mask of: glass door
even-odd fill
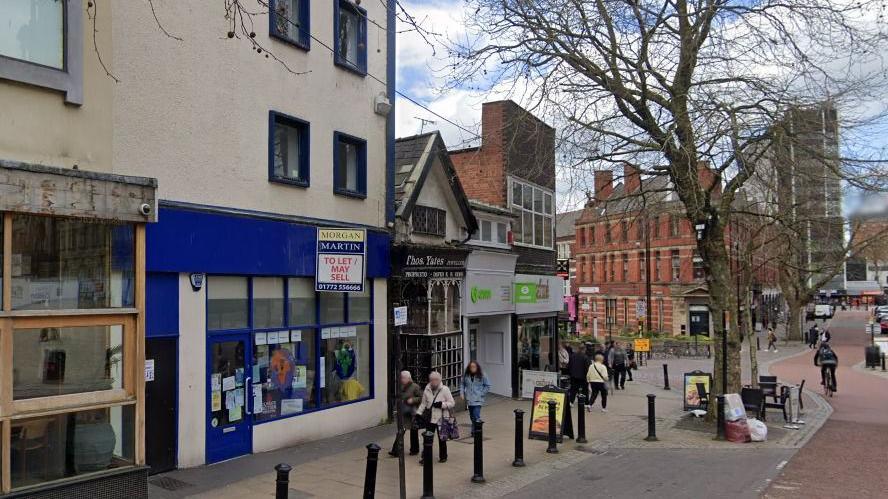
[[[246,333],[235,334],[213,335],[208,338],[207,423],[206,444],[207,462],[212,463],[251,453],[251,394],[249,389],[251,385],[250,372],[247,368],[246,359],[252,359],[250,335]]]

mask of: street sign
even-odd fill
[[[569,273],[569,259],[557,259],[556,264],[556,275],[563,277],[568,277]]]
[[[646,301],[644,300],[637,300],[636,305],[636,315],[638,318],[645,317],[646,315]]]
[[[639,338],[634,340],[634,348],[636,352],[651,352],[651,340],[648,338]]]
[[[394,307],[393,311],[394,317],[394,326],[402,326],[407,324],[407,306],[401,306],[399,307]]]
[[[364,286],[366,266],[366,230],[362,229],[317,228],[316,291],[325,292],[364,292]]]

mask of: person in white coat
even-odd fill
[[[429,376],[429,382],[423,392],[421,403],[417,410],[418,415],[421,417],[427,429],[434,432],[438,432],[439,450],[439,462],[443,463],[447,461],[447,446],[445,440],[440,439],[440,428],[439,423],[444,416],[452,414],[452,411],[455,406],[455,402],[449,388],[443,383],[440,373],[436,372],[432,372]],[[423,464],[422,459],[419,464]]]

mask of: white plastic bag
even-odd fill
[[[754,418],[748,418],[746,421],[749,428],[750,433],[751,441],[756,442],[763,442],[767,440],[768,429],[765,423]]]
[[[740,394],[733,393],[725,395],[725,421],[735,421],[746,417],[746,412]]]

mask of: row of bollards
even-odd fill
[[[435,433],[428,429],[423,434],[423,447],[422,451],[423,471],[422,499],[434,499],[433,481],[433,445]],[[367,451],[363,499],[374,499],[375,493],[380,447],[374,443],[366,445]],[[471,479],[472,483],[484,483],[483,456],[483,421],[479,419],[472,424],[472,430],[474,453],[474,467]],[[515,468],[525,466],[523,451],[524,436],[523,431],[524,410],[515,409],[515,454],[512,464]],[[558,453],[557,442],[557,402],[551,399],[548,403],[548,444],[546,452],[551,454]],[[274,466],[277,473],[275,499],[284,499],[288,498],[290,466],[284,463]],[[578,433],[576,443],[587,443],[585,425],[585,407],[588,396],[578,393],[577,402]],[[648,394],[648,435],[644,440],[656,442],[655,401],[656,395]],[[719,395],[719,434],[722,439],[724,435],[724,397]],[[665,363],[663,375],[667,374]],[[668,376],[666,386],[668,390]]]

